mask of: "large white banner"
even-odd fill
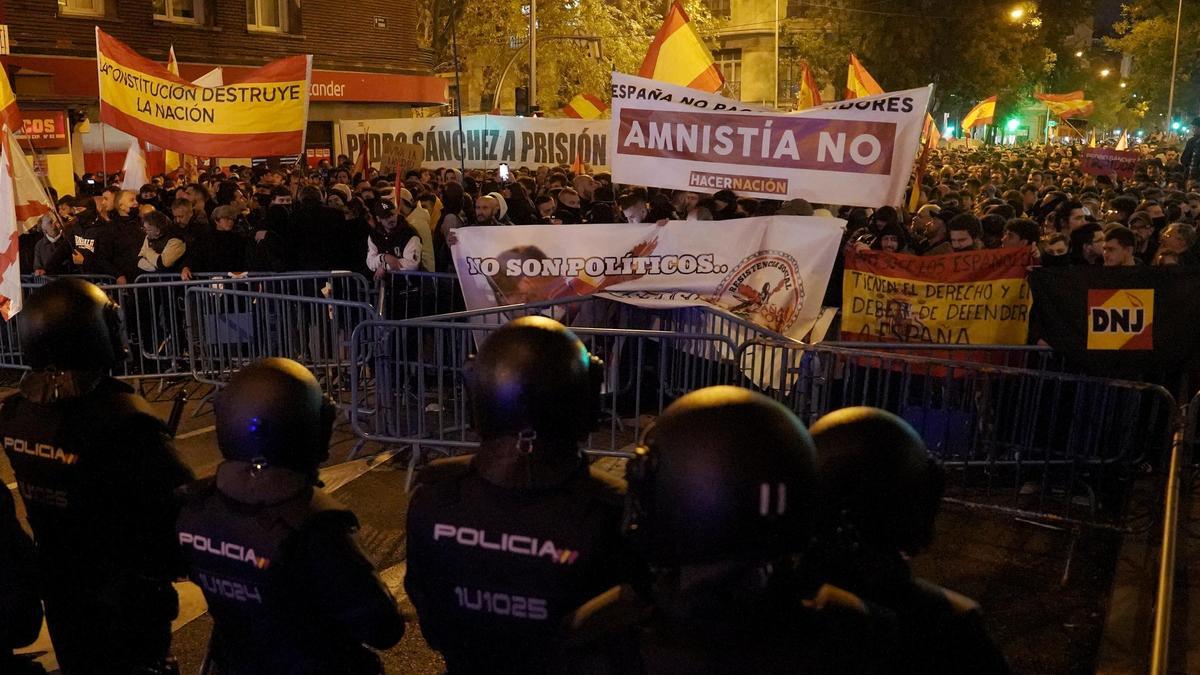
[[[337,123],[335,153],[356,158],[362,143],[368,144],[368,159],[377,167],[385,145],[393,142],[410,143],[422,146],[425,151],[424,168],[460,168],[461,139],[465,139],[466,169],[495,169],[501,163],[508,163],[512,168],[569,165],[579,159],[594,170],[607,170],[609,166],[608,149],[609,121],[481,115],[463,116],[461,135],[457,117],[342,120]]]
[[[782,199],[803,198],[812,202],[875,207],[901,204],[913,165],[930,94],[928,87],[833,103],[788,114],[755,111],[737,101],[614,72],[609,156],[615,182],[710,193],[727,188],[743,196]]]
[[[791,216],[776,216],[724,221],[670,221],[664,225],[644,224],[535,225],[458,228],[452,254],[468,309],[580,297],[598,293],[624,302],[647,307],[715,306],[796,340],[808,334],[818,317],[845,223],[841,219]]]

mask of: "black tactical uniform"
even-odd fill
[[[26,359],[32,369],[22,380],[19,393],[0,404],[0,436],[15,473],[37,545],[40,588],[55,652],[64,673],[150,673],[169,671],[170,622],[177,615],[178,601],[171,582],[180,566],[171,531],[176,511],[173,491],[193,477],[175,454],[167,429],[132,388],[105,375],[124,355],[118,311],[99,288],[78,280],[57,280],[31,295],[22,314],[21,337]]]
[[[881,409],[860,407],[837,410],[818,420],[812,427],[824,489],[822,527],[819,550],[829,581],[896,612],[902,634],[898,673],[1008,673],[1006,660],[984,630],[980,607],[967,597],[914,577],[906,558],[915,555],[930,545],[945,483],[940,466],[932,459],[919,435],[902,419]]]
[[[13,657],[12,650],[35,642],[39,632],[43,617],[41,604],[37,592],[35,552],[34,543],[18,522],[14,502],[9,490],[5,489],[0,492],[0,672],[17,674],[43,672],[28,659]]]
[[[570,637],[557,668],[564,673],[887,673],[895,633],[891,614],[870,607],[848,592],[826,586],[806,588],[795,552],[806,544],[812,524],[812,501],[816,488],[813,444],[800,421],[780,405],[760,395],[733,387],[712,387],[688,394],[671,405],[649,430],[626,470],[629,487],[624,530],[628,540],[649,562],[654,580],[642,593],[629,586],[612,589],[581,608],[570,621]]]
[[[378,658],[363,643],[382,650],[399,642],[405,626],[394,601],[355,542],[358,523],[353,514],[317,488],[317,467],[326,457],[336,409],[308,370],[288,359],[266,359],[241,370],[219,395],[215,407],[218,442],[225,459],[213,479],[192,486],[177,525],[178,543],[189,563],[191,579],[202,588],[215,624],[211,656],[220,673],[354,674],[383,672]]]
[[[422,632],[429,645],[444,655],[450,672],[535,673],[543,671],[553,651],[561,619],[595,594],[630,577],[630,564],[618,536],[624,483],[590,470],[578,446],[595,423],[603,367],[571,332],[555,321],[542,317],[527,317],[511,322],[490,335],[467,372],[475,423],[483,441],[478,454],[434,462],[421,475],[408,510],[408,566],[405,586],[420,618]]]

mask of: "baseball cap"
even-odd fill
[[[389,200],[383,199],[375,201],[372,207],[372,212],[375,217],[379,218],[388,217],[394,214],[396,210],[395,204]]]

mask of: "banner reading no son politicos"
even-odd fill
[[[283,156],[302,152],[307,121],[312,56],[295,56],[271,62],[237,82],[218,87],[202,87],[183,80],[159,64],[141,56],[124,44],[96,28],[101,120],[140,139],[173,151],[202,156]]]

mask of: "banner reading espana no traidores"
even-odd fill
[[[1027,279],[1027,270],[1032,261],[1029,252],[1022,248],[972,251],[935,256],[917,256],[871,251],[863,252],[852,250],[847,253],[843,280],[842,339],[861,341],[887,341],[957,345],[1025,344],[1028,333],[1029,313],[1032,300]]]
[[[144,141],[181,153],[203,156],[276,156],[293,155],[303,151],[308,112],[311,56],[294,56],[274,61],[254,71],[239,82],[219,87],[202,87],[183,80],[159,64],[143,57],[121,42],[97,28],[96,35],[101,120]]]

